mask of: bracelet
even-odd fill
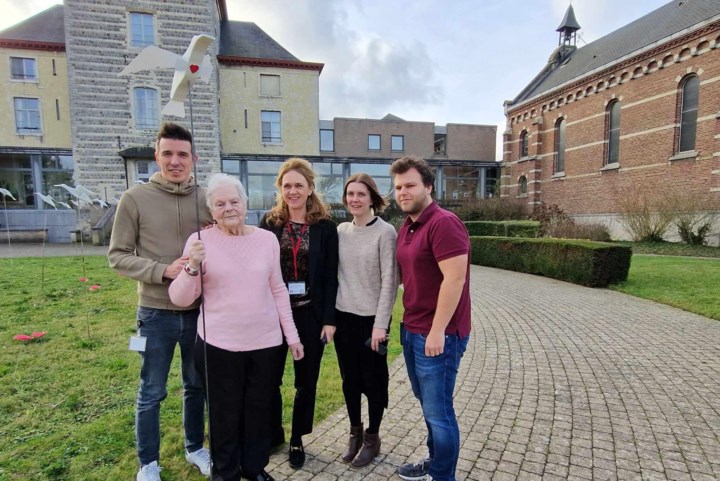
[[[184,271],[191,276],[197,276],[199,273],[199,269],[193,268],[188,261],[184,266]]]

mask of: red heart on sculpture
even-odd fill
[[[196,73],[199,69],[199,66],[194,64],[191,64],[189,68],[192,73]]]

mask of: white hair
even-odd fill
[[[213,175],[209,178],[206,196],[206,203],[209,209],[213,209],[212,200],[212,194],[219,186],[231,186],[235,187],[240,198],[246,209],[247,209],[247,203],[248,197],[242,184],[238,178],[222,173],[218,173]]]

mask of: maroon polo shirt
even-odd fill
[[[401,271],[404,288],[403,301],[405,310],[403,320],[405,328],[411,333],[428,334],[431,329],[443,276],[438,264],[441,261],[461,255],[468,254],[468,268],[465,282],[459,303],[446,329],[445,334],[456,334],[463,338],[469,335],[471,328],[471,307],[469,291],[469,275],[470,243],[467,229],[456,215],[439,207],[435,201],[420,214],[415,223],[408,217],[400,229],[397,241],[397,258]]]

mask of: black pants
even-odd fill
[[[317,320],[311,307],[292,308],[293,317],[302,344],[304,348],[304,358],[294,362],[295,386],[296,392],[294,400],[292,419],[292,437],[298,437],[311,433],[313,428],[314,415],[317,385],[324,346],[320,339],[322,328],[321,322]],[[280,381],[275,391],[272,408],[273,412],[271,422],[273,445],[277,445],[281,443],[284,436],[282,425],[282,399],[280,391]],[[278,365],[278,373],[281,378],[283,371],[287,354],[287,345],[284,345],[281,353]]]
[[[253,480],[268,464],[271,440],[270,421],[272,413],[270,401],[278,385],[276,376],[281,346],[242,352],[232,352],[207,344],[208,382],[208,392],[210,399],[209,417],[213,466],[213,479],[238,481],[241,473]],[[195,364],[200,371],[204,373],[203,340],[198,337],[194,348]]]
[[[364,393],[368,400],[369,422],[368,431],[372,433],[378,432],[383,413],[388,404],[388,392],[389,378],[387,362],[387,356],[377,353],[364,343],[371,338],[375,316],[361,316],[336,310],[337,329],[335,335],[335,347],[342,379],[342,387],[350,422],[353,427],[361,424],[361,398]]]

